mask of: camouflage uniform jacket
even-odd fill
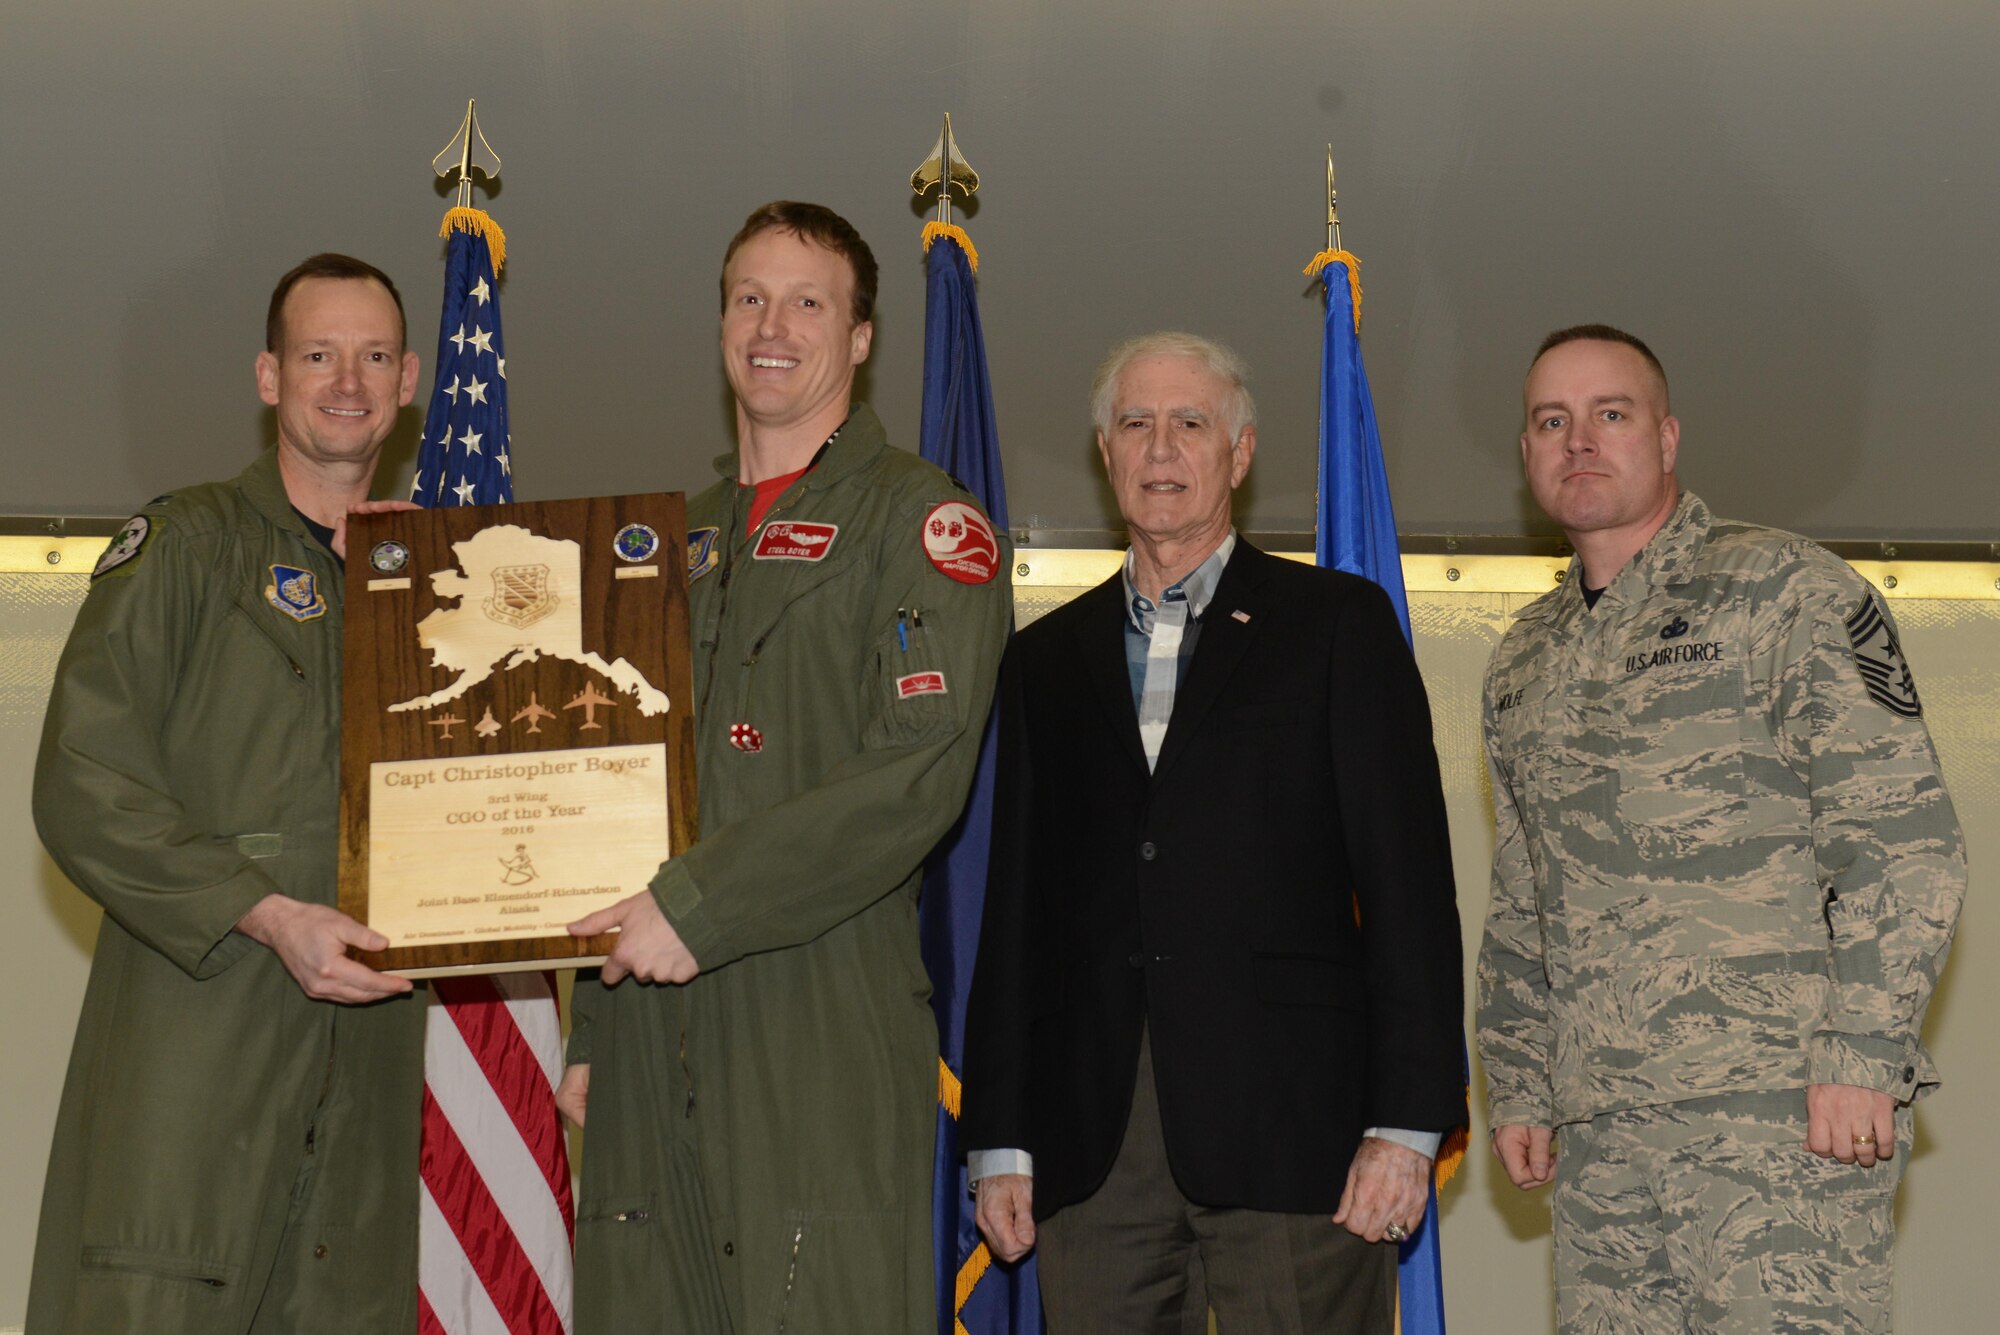
[[[1560,1125],[1616,1110],[1728,1093],[1847,1082],[1913,1100],[1939,1081],[1919,1034],[1965,890],[1964,846],[1888,608],[1861,576],[1822,548],[1794,535],[1718,519],[1692,493],[1588,610],[1576,565],[1562,585],[1521,611],[1488,665],[1482,713],[1497,827],[1488,925],[1478,964],[1478,1028],[1492,1124]]]

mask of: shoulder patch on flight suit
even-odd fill
[[[151,534],[153,524],[145,515],[134,515],[110,541],[93,568],[92,575],[94,579],[134,560],[140,555]]]
[[[274,564],[269,567],[273,582],[264,589],[264,596],[273,606],[296,621],[302,622],[318,618],[326,612],[327,606],[312,571],[281,564]]]
[[[689,530],[687,538],[687,579],[692,582],[713,570],[719,563],[719,552],[715,549],[720,527],[709,526]]]
[[[1877,704],[1902,718],[1921,718],[1921,706],[1912,675],[1896,634],[1872,590],[1862,604],[1846,621],[1855,660],[1868,694]]]
[[[957,582],[969,584],[985,584],[993,578],[999,567],[999,550],[997,538],[991,524],[975,505],[958,501],[947,501],[934,506],[923,521],[922,536],[927,557],[935,568]]]

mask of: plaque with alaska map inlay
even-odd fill
[[[347,532],[341,780],[339,906],[390,939],[388,950],[357,954],[370,967],[415,977],[600,963],[616,937],[572,938],[566,924],[645,889],[661,862],[693,841],[696,827],[684,498],[668,494],[393,512],[352,517]]]

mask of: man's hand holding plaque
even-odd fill
[[[601,979],[607,986],[616,984],[629,974],[646,983],[687,983],[699,973],[701,967],[659,908],[650,890],[644,890],[617,904],[601,910],[569,925],[572,935],[585,938],[616,931],[618,941],[601,967]]]

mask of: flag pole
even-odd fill
[[[1325,304],[1321,367],[1320,492],[1317,502],[1316,555],[1319,564],[1373,579],[1388,595],[1406,638],[1413,641],[1383,451],[1359,342],[1362,293],[1358,277],[1359,260],[1342,246],[1332,146],[1325,157],[1327,249],[1315,257],[1305,272],[1320,277]],[[1441,1143],[1434,1158],[1423,1221],[1415,1232],[1398,1242],[1398,1329],[1401,1335],[1445,1335],[1437,1194],[1439,1185],[1450,1178],[1464,1154],[1463,1134],[1452,1134]]]
[[[1340,224],[1337,211],[1337,195],[1335,185],[1335,171],[1332,147],[1330,143],[1326,147],[1326,187],[1328,236],[1327,249],[1335,253],[1342,249],[1340,237]]]
[[[935,188],[939,195],[937,220],[926,227],[926,236],[952,231],[951,194],[955,187],[967,202],[979,187],[980,177],[958,149],[948,111],[944,117],[943,128],[933,149],[910,175],[912,191],[922,198]]]
[[[940,1039],[932,1211],[938,1330],[946,1335],[1041,1335],[1040,1298],[1033,1257],[1016,1266],[996,1267],[974,1221],[959,1152],[965,1013],[983,909],[993,803],[997,719],[989,715],[984,725],[977,766],[963,815],[927,859],[919,915],[923,959],[933,984],[931,1001]],[[979,178],[959,148],[949,114],[935,145],[908,179],[921,200],[938,191],[938,211],[921,229],[927,283],[919,456],[943,469],[972,494],[1000,533],[1008,529],[1005,488],[974,277],[979,261],[970,238],[952,219],[953,190],[962,206],[978,188]]]
[[[424,1335],[464,1335],[488,1328],[549,1333],[572,1328],[574,1206],[566,1141],[547,1072],[562,1069],[561,1026],[553,972],[527,972],[434,980],[425,1026],[425,1097],[420,1119],[420,1175],[426,1204],[416,1253]],[[425,505],[501,505],[513,501],[505,342],[500,314],[499,276],[506,252],[503,230],[477,204],[475,185],[482,175],[490,192],[502,166],[477,123],[475,101],[469,99],[459,130],[431,162],[437,177],[457,180],[456,204],[447,210],[438,234],[446,240],[437,355],[411,496]],[[502,1181],[487,1176],[498,1165],[531,1167]]]
[[[501,160],[486,141],[476,119],[476,99],[469,99],[464,119],[451,140],[432,160],[434,172],[448,181],[456,171],[458,195],[456,208],[473,208],[473,190],[475,173],[485,176],[489,182],[498,180],[501,172]]]
[[[947,227],[951,225],[951,205],[948,173],[939,192],[939,221]],[[950,112],[945,112],[941,140],[943,148],[943,160],[948,163],[955,148],[951,127]]]

